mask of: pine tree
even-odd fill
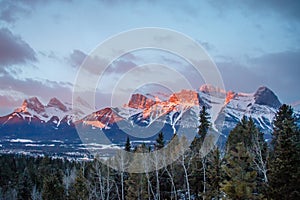
[[[247,134],[249,134],[249,144],[245,144],[249,152],[253,158],[254,165],[257,172],[257,187],[258,191],[257,191],[259,194],[267,196],[266,192],[267,188],[266,189],[268,182],[267,175],[268,167],[267,169],[268,150],[268,146],[264,138],[264,134],[257,128],[252,118],[250,116],[247,126]]]
[[[257,173],[257,191],[254,192],[261,194],[265,192],[267,181],[267,157],[268,155],[267,144],[264,139],[263,133],[259,131],[255,124],[253,119],[250,116],[249,120],[245,115],[241,120],[231,132],[228,138],[226,145],[227,153],[231,149],[235,147],[237,143],[242,143],[245,148],[252,158],[252,164]]]
[[[248,150],[251,143],[251,135],[248,129],[248,120],[246,116],[244,116],[241,120],[230,133],[228,137],[228,139],[226,143],[226,149],[227,151],[233,147],[238,143],[243,143]]]
[[[210,126],[210,121],[209,123],[210,117],[207,111],[206,112],[206,108],[207,107],[203,106],[201,111],[200,112],[200,124],[198,128],[198,134],[203,138],[205,137]]]
[[[193,157],[191,165],[192,165],[192,171],[190,180],[192,193],[194,193],[196,198],[196,199],[200,199],[200,194],[205,195],[206,190],[205,186],[206,182],[206,157],[201,154],[201,147],[203,144],[205,137],[207,136],[208,130],[211,124],[209,123],[210,117],[205,106],[203,106],[201,112],[200,110],[199,120],[200,124],[198,127],[198,134],[195,138],[191,145],[192,153],[192,157]]]
[[[157,136],[155,147],[156,149],[160,149],[164,147],[165,145],[164,135],[161,131],[158,135],[158,138]]]
[[[59,200],[63,200],[65,199],[63,183],[62,182],[62,176],[60,172],[58,171],[55,172],[47,176],[44,180],[42,192],[42,196],[43,200],[52,200],[54,199]]]
[[[31,199],[31,190],[33,186],[32,180],[31,180],[29,175],[28,170],[26,167],[23,173],[19,178],[18,187],[18,199],[25,199],[23,200],[29,199],[27,200]]]
[[[130,173],[128,174],[128,178],[125,182],[127,190],[126,193],[126,199],[140,199],[138,200],[148,199],[148,198],[150,195],[148,188],[149,180],[148,181],[145,173]],[[144,144],[143,144],[135,148],[135,153],[143,153],[148,152],[148,149],[146,145]]]
[[[162,199],[166,199],[169,197],[172,185],[171,184],[169,176],[165,168],[161,169],[158,169],[154,172],[152,172],[156,175],[154,177],[156,184],[156,195]],[[164,148],[165,144],[164,136],[163,132],[160,132],[156,140],[155,149],[158,150]],[[156,154],[159,156],[167,156],[169,155],[161,154]],[[160,159],[159,157],[158,160],[159,158],[158,162]],[[157,162],[157,160],[156,161],[153,162]],[[165,159],[164,157],[163,159]]]
[[[300,199],[300,188],[299,184],[300,170],[300,136],[299,129],[296,124],[296,119],[294,115],[291,107],[287,105],[282,105],[276,115],[274,122],[273,141],[272,139],[273,150],[271,153],[270,162],[269,180],[270,190],[270,196],[275,199]]]
[[[131,150],[131,143],[129,138],[128,136],[125,144],[125,149],[123,150],[130,152]]]
[[[207,189],[206,196],[205,194],[206,199],[215,199],[217,200],[221,198],[221,186],[222,178],[221,161],[220,152],[218,148],[216,148],[211,152],[209,153],[207,158],[208,162],[207,173]]]
[[[86,179],[83,175],[82,170],[79,170],[79,173],[78,173],[74,183],[72,187],[71,188],[69,197],[70,199],[79,200],[83,200],[88,199],[88,195],[89,193],[87,184],[87,180]]]
[[[224,173],[225,171],[226,180],[223,182],[221,190],[225,193],[225,195],[231,199],[243,200],[246,199],[256,199],[259,197],[254,194],[256,190],[256,180],[257,174],[252,165],[252,159],[253,159],[242,143],[241,142],[236,144],[236,146],[229,149],[225,157],[225,161],[226,163],[223,167]]]

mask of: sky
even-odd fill
[[[226,90],[251,93],[255,92],[259,86],[264,85],[268,87],[276,93],[282,103],[297,104],[300,100],[299,88],[300,84],[300,11],[300,2],[296,0],[268,0],[262,1],[258,0],[240,1],[236,0],[178,1],[151,1],[91,0],[87,1],[73,0],[13,0],[0,0],[0,115],[8,114],[21,104],[25,98],[36,96],[45,104],[54,96],[65,102],[72,102],[72,93],[80,67],[85,58],[89,55],[102,43],[113,36],[128,30],[146,27],[154,27],[171,29],[188,36],[201,45],[220,71]],[[110,92],[120,77],[135,67],[149,63],[158,63],[174,67],[181,74],[192,80],[194,89],[199,88],[203,82],[202,78],[194,77],[194,73],[187,69],[188,63],[184,60],[167,52],[155,50],[142,50],[129,53],[114,61],[108,70],[102,82],[97,89],[96,102],[107,102],[110,98]],[[147,74],[147,68],[141,68],[140,73]],[[105,104],[99,103],[98,108]],[[158,88],[154,87],[152,91]]]

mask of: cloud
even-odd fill
[[[91,57],[80,50],[76,49],[69,55],[67,59],[69,63],[72,67],[76,68],[80,67],[83,63],[85,61],[84,65],[89,72],[94,75],[97,75],[99,71],[99,67],[103,68],[104,67],[104,63],[108,62],[102,58],[100,58],[97,56]],[[136,58],[133,54],[129,53],[128,53],[123,56],[113,61],[113,63],[108,66],[109,67],[105,69],[105,73],[112,74],[121,74],[125,73],[136,66],[138,65],[134,62],[132,61],[136,59]]]
[[[25,63],[29,61],[35,61],[37,60],[35,51],[31,48],[29,44],[27,43],[19,36],[14,35],[9,29],[5,28],[1,28],[0,31],[0,66],[5,66],[17,64]]]
[[[15,22],[18,18],[18,14],[22,14],[27,13],[26,9],[17,1],[2,1],[0,4],[0,20],[8,23],[12,23]]]
[[[67,58],[72,67],[78,68],[82,63],[87,56],[88,55],[83,52],[77,49],[75,49],[69,56],[69,58]]]
[[[232,90],[238,92],[254,92],[260,85],[264,84],[264,82],[256,73],[256,72],[247,67],[242,65],[239,63],[230,60],[226,62],[217,62],[216,64],[220,71],[225,87],[226,90]]]
[[[36,96],[41,98],[45,100],[47,100],[53,97],[58,97],[65,101],[66,101],[70,102],[72,97],[72,85],[71,83],[63,82],[59,82],[48,80],[37,80],[29,78],[23,80],[17,79],[12,76],[8,74],[9,75],[3,76],[1,77],[0,82],[0,94],[13,97],[19,96],[23,97],[27,97]]]
[[[22,100],[20,99],[15,98],[15,97],[3,95],[0,95],[0,116],[3,116],[12,112],[15,107],[16,109],[16,107],[21,105]]]
[[[204,49],[208,51],[215,50],[215,46],[212,44],[208,42],[197,40]]]
[[[249,61],[252,66],[252,70],[261,76],[261,79],[264,79],[266,83],[273,86],[274,89],[280,91],[280,97],[288,102],[295,101],[300,99],[300,95],[298,91],[299,89],[300,81],[299,77],[300,71],[300,50],[296,51],[286,51],[266,54],[259,57],[253,58]]]
[[[242,64],[229,59],[227,62],[217,62],[217,66],[218,66],[220,70],[227,90],[232,90],[246,92],[253,92],[261,85],[265,85],[272,89],[284,103],[289,103],[300,99],[299,90],[300,81],[299,77],[300,71],[299,64],[300,66],[300,51],[285,51],[281,52],[265,54],[261,56],[257,57],[249,57],[247,64]]]
[[[131,69],[132,69],[137,66],[137,64],[129,60],[121,59],[117,59],[119,60],[114,61],[112,65],[107,68],[106,73],[110,73],[123,74],[127,72]]]

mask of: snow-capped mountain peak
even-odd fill
[[[58,123],[55,124],[59,125],[60,121],[64,119],[68,120],[69,121],[73,119],[73,117],[72,110],[69,108],[56,98],[52,98],[47,105],[43,105],[37,97],[30,97],[32,98],[25,99],[20,108],[15,109],[14,113],[18,114],[20,116],[24,119],[30,119],[34,117],[44,122],[53,121],[54,117]],[[12,116],[16,116],[15,114]]]
[[[45,106],[41,103],[37,97],[32,97],[28,99],[26,99],[24,100],[21,107],[17,109],[16,108],[16,112],[30,112],[28,111],[32,110],[39,114],[40,113],[45,112]]]
[[[255,101],[255,103],[261,105],[265,105],[270,106],[277,109],[278,108],[279,108],[281,104],[278,98],[274,93],[273,91],[268,88],[264,86],[260,86],[254,95]]]
[[[47,107],[52,107],[60,109],[62,111],[66,112],[68,110],[66,106],[60,101],[56,98],[52,98],[47,105]]]
[[[129,132],[134,132],[143,134],[146,130],[157,127],[163,127],[162,131],[166,132],[170,135],[182,128],[186,131],[195,131],[199,123],[199,112],[202,106],[206,107],[211,116],[211,122],[218,130],[222,135],[226,136],[235,126],[240,121],[243,116],[252,117],[257,126],[270,138],[270,134],[272,130],[272,122],[278,108],[281,104],[277,97],[271,90],[266,87],[260,87],[255,93],[239,93],[231,91],[225,91],[210,85],[204,85],[198,90],[182,90],[172,94],[168,95],[169,97],[160,98],[152,94],[141,94],[137,93],[132,95],[128,103],[122,107],[114,108],[104,108],[100,110],[83,114],[74,109],[70,109],[68,104],[64,104],[56,98],[52,98],[47,105],[44,105],[35,97],[25,100],[20,108],[17,109],[10,115],[0,118],[0,123],[12,129],[13,125],[18,123],[23,120],[27,124],[34,122],[34,124],[45,124],[58,129],[62,127],[61,132],[67,126],[72,125],[81,128],[85,131],[90,131],[96,129],[101,129],[109,135],[113,136],[116,141],[120,141],[126,137],[125,130]],[[7,124],[12,124],[11,128]]]

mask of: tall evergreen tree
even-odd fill
[[[164,147],[165,145],[164,135],[163,132],[160,132],[158,135],[157,139],[156,140],[156,144],[155,145],[156,149],[160,149]]]
[[[29,175],[28,170],[26,167],[24,171],[22,174],[19,178],[19,181],[17,186],[18,188],[18,199],[22,199],[27,200],[31,199],[31,192],[33,185],[32,181]]]
[[[70,190],[69,197],[72,200],[83,200],[88,199],[88,195],[89,193],[88,189],[87,182],[86,178],[84,177],[82,171],[84,170],[80,169],[78,173],[74,183]]]
[[[196,199],[200,199],[201,194],[203,196],[205,192],[206,176],[206,157],[202,155],[201,150],[205,137],[207,136],[208,130],[211,124],[210,123],[210,117],[208,112],[207,111],[205,106],[203,106],[201,111],[200,112],[199,119],[198,134],[195,138],[191,145],[192,153],[191,157],[193,157],[191,165],[191,169],[192,169],[190,180],[192,193],[195,194]]]
[[[276,115],[274,122],[274,128],[272,144],[273,146],[273,151],[271,152],[269,178],[270,194],[273,199],[300,199],[300,188],[299,184],[300,170],[300,136],[299,129],[296,124],[296,119],[290,106],[284,104],[280,108]]]
[[[157,196],[161,199],[167,199],[170,195],[172,184],[170,180],[170,178],[167,172],[169,169],[163,168],[161,169],[157,169],[154,173],[153,171],[154,175],[155,178],[153,178],[156,185],[156,192]],[[165,144],[164,136],[163,132],[159,132],[158,137],[156,139],[155,149],[158,150],[164,148]],[[162,159],[167,159],[162,157],[169,156],[162,152],[156,155],[162,158],[156,158],[159,160],[154,160],[154,162],[158,162]],[[163,153],[165,154],[160,154]]]
[[[253,119],[250,116],[249,120],[245,115],[241,120],[231,132],[228,138],[226,145],[227,152],[232,148],[234,148],[238,143],[242,143],[247,151],[251,156],[253,158],[252,161],[253,166],[257,173],[257,193],[265,193],[267,182],[267,154],[268,156],[267,144],[264,139],[263,133],[259,131],[255,124]]]
[[[217,200],[221,198],[221,186],[222,178],[221,161],[221,157],[220,152],[218,148],[215,148],[213,151],[208,154],[207,158],[208,162],[207,173],[207,189],[206,196],[205,194],[206,199],[215,199]]]
[[[131,143],[129,138],[128,136],[125,144],[125,149],[123,150],[130,152],[131,150]]]
[[[246,116],[244,116],[241,120],[230,133],[228,137],[228,139],[226,143],[226,151],[228,151],[238,143],[243,143],[248,150],[251,143],[251,133],[249,132],[248,125],[248,120]]]
[[[252,118],[250,116],[247,126],[247,134],[249,134],[249,140],[250,138],[249,144],[245,144],[250,154],[252,155],[253,159],[254,166],[257,172],[257,192],[266,196],[268,180],[267,177],[267,171],[268,171],[267,167],[268,151],[268,147],[267,143],[264,138],[264,134],[257,128]]]
[[[45,200],[52,200],[54,199],[59,200],[63,200],[65,199],[63,183],[62,182],[62,177],[61,173],[57,170],[57,171],[45,177],[43,185],[42,194],[42,198]]]
[[[200,112],[200,120],[199,118],[200,124],[198,128],[198,135],[199,135],[201,139],[201,143],[203,143],[204,139],[206,136],[208,132],[208,130],[211,124],[210,123],[210,117],[208,112],[207,111],[205,106],[203,106],[201,111]]]
[[[126,194],[126,199],[137,199],[141,200],[148,199],[150,195],[148,188],[149,180],[148,181],[145,173],[129,173],[128,175],[128,179],[125,181],[127,189]],[[148,152],[148,149],[146,145],[144,144],[141,145],[136,147],[135,152],[136,153],[143,153]]]
[[[252,163],[252,159],[253,159],[242,143],[237,143],[235,147],[230,148],[226,154],[225,159],[225,164],[223,168],[226,178],[222,185],[222,191],[231,199],[243,200],[246,199],[250,200],[251,199],[258,199],[258,195],[255,195],[256,187],[256,181],[257,173],[254,169]]]

